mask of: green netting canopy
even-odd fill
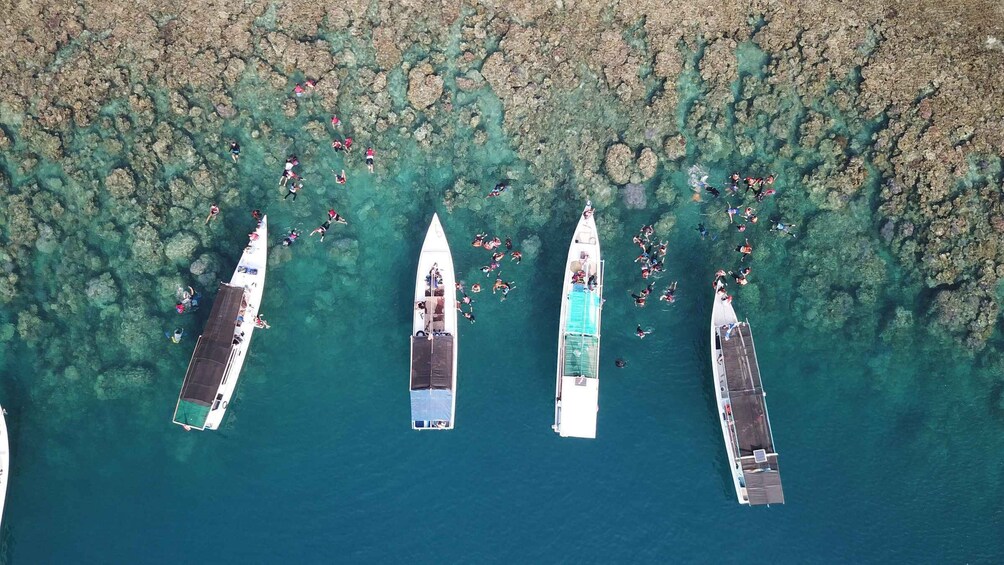
[[[186,400],[180,400],[173,420],[178,423],[198,428],[203,428],[209,412],[209,406],[200,404]]]
[[[591,335],[599,334],[597,325],[598,321],[601,301],[599,294],[588,290],[579,284],[570,293],[569,299],[568,314],[565,329],[565,333],[575,333]]]
[[[565,335],[565,350],[563,376],[575,376],[598,377],[599,338],[595,336]]]

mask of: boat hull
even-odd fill
[[[434,214],[419,256],[413,304],[413,327],[411,335],[411,377],[409,383],[411,402],[411,427],[415,430],[449,430],[455,427],[457,385],[457,334],[458,318],[456,304],[456,278],[452,256],[446,235],[438,216]]]
[[[6,496],[8,488],[10,469],[10,445],[5,410],[0,406],[0,527],[2,527]]]
[[[570,245],[563,275],[561,308],[559,322],[555,402],[553,430],[563,437],[595,438],[598,412],[599,354],[603,280],[603,265],[598,234],[591,206],[587,205],[579,219]]]
[[[241,257],[229,283],[230,286],[244,289],[244,299],[247,305],[235,326],[234,335],[242,337],[231,350],[220,382],[202,425],[178,420],[178,415],[184,401],[180,396],[176,409],[175,423],[181,425],[187,430],[214,430],[220,427],[233,396],[242,370],[256,325],[255,320],[258,315],[264,289],[268,248],[268,231],[267,216],[263,216]]]
[[[719,328],[738,322],[738,318],[729,300],[723,300],[724,293],[719,293],[716,288],[710,330],[710,338],[713,379],[719,423],[721,427],[724,444],[727,452],[727,456],[732,482],[738,502],[742,504],[749,504],[746,490],[743,486],[743,474],[738,459],[733,438],[734,430],[731,426],[726,408],[729,402],[728,389],[724,368],[724,358],[718,335]]]

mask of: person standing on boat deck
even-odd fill
[[[636,329],[636,335],[641,339],[642,339],[647,335],[652,333],[652,330],[646,330],[642,328],[639,323]]]
[[[375,155],[375,151],[372,147],[368,147],[365,154],[365,159],[369,172],[372,173],[374,172]]]
[[[236,163],[238,162],[240,154],[240,146],[236,140],[233,140],[230,145],[230,152],[233,162]]]
[[[217,217],[220,211],[219,207],[214,203],[213,203],[210,208],[209,214],[206,219],[204,223],[207,224],[212,220]]]
[[[293,197],[293,201],[295,202],[299,191],[303,186],[302,181],[297,183],[292,183],[289,185],[287,194],[283,198],[284,202],[291,194]]]

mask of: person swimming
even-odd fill
[[[333,222],[347,225],[347,221],[339,214],[333,209],[329,209],[328,213],[329,221],[333,221]]]
[[[489,198],[493,197],[497,197],[501,195],[501,193],[508,189],[508,184],[505,180],[496,184],[494,188],[490,191],[487,197]]]
[[[325,236],[328,229],[329,229],[331,220],[326,221],[320,226],[311,232],[309,235],[310,237],[316,233],[320,233],[320,239],[319,241],[323,242]]]
[[[283,240],[282,245],[287,247],[292,245],[297,240],[300,235],[299,231],[295,229],[291,229],[289,233]]]
[[[703,223],[699,223],[697,227],[698,232],[699,231],[702,240],[706,239],[708,235],[708,231],[704,225]]]
[[[181,328],[176,328],[173,333],[165,332],[165,334],[174,344],[180,343],[185,334],[184,330]]]
[[[621,358],[617,358],[615,361],[615,366],[619,368],[623,368],[627,365],[625,360]]]

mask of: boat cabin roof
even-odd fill
[[[744,321],[726,328],[718,327],[718,338],[723,357],[731,410],[741,459],[751,504],[758,504],[754,500],[754,491],[761,492],[763,501],[759,504],[783,503],[783,493],[781,488],[778,463],[769,422],[756,354],[750,328]]]
[[[234,345],[234,338],[237,319],[244,306],[244,288],[221,283],[207,322],[203,332],[198,341],[181,389],[181,400],[209,406],[213,402],[224,376]]]
[[[411,340],[412,354],[411,381],[411,390],[432,390],[453,389],[453,360],[454,336],[446,334],[433,335],[431,339],[427,336],[412,336]]]

